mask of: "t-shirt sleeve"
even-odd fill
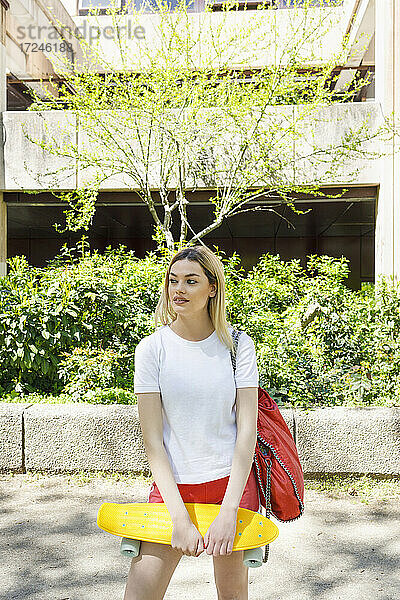
[[[134,393],[151,392],[160,392],[159,379],[159,368],[155,343],[154,338],[147,336],[138,343],[135,349],[134,382]]]
[[[252,338],[243,331],[239,337],[236,360],[236,367],[235,376],[236,388],[253,387],[258,387],[258,382],[259,378],[257,364],[255,346]]]

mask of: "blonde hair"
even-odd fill
[[[220,259],[206,245],[197,245],[183,248],[174,255],[170,261],[166,272],[162,291],[155,310],[155,327],[160,322],[163,326],[176,320],[177,316],[170,301],[168,291],[170,270],[173,264],[178,261],[184,259],[198,262],[203,269],[208,279],[209,283],[216,285],[216,292],[215,296],[209,298],[208,305],[208,313],[219,338],[232,352],[235,355],[233,340],[228,328],[229,323],[226,318],[225,305],[225,278],[223,265]]]

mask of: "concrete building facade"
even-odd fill
[[[307,215],[296,216],[283,209],[282,216],[289,217],[296,229],[288,229],[283,219],[271,213],[249,213],[230,219],[211,235],[204,238],[206,244],[216,244],[229,254],[235,249],[242,257],[245,268],[251,267],[264,252],[279,253],[283,259],[299,258],[303,261],[308,254],[346,255],[350,260],[351,274],[349,285],[359,287],[363,281],[373,281],[382,274],[400,278],[400,157],[396,138],[386,145],[384,157],[364,165],[355,181],[333,181],[325,188],[328,194],[345,187],[348,191],[337,202],[327,198],[298,198],[299,208],[313,208]],[[34,57],[18,41],[18,27],[39,24],[56,25],[55,14],[62,21],[79,26],[87,16],[84,2],[73,0],[16,0],[11,9],[6,0],[2,0],[2,32],[0,86],[2,108],[3,156],[0,210],[0,274],[6,274],[6,257],[18,254],[26,255],[30,263],[41,266],[56,253],[65,241],[71,243],[80,236],[71,234],[62,236],[54,231],[53,223],[62,222],[65,206],[51,194],[51,187],[39,187],[29,173],[52,169],[55,159],[28,146],[22,132],[22,123],[36,133],[42,127],[37,114],[25,110],[30,104],[23,91],[34,87],[40,75],[57,78],[53,62],[47,58],[45,48]],[[338,87],[359,72],[371,71],[373,81],[349,104],[336,105],[326,119],[331,125],[319,135],[335,137],[340,134],[342,123],[357,120],[368,111],[376,123],[385,115],[395,123],[400,117],[400,0],[343,0],[343,32],[347,32],[350,37],[352,51],[347,63],[340,65]],[[100,249],[122,243],[135,250],[138,256],[154,246],[152,242],[152,218],[133,190],[109,185],[100,192],[90,237],[91,245]],[[198,229],[210,219],[209,189],[196,191],[190,199],[191,217]],[[79,170],[77,166],[76,176],[58,184],[58,189],[73,189],[79,181]],[[193,19],[201,19],[201,8],[195,4]],[[75,59],[79,59],[79,47],[70,47]],[[32,189],[42,190],[40,194],[29,194]],[[70,135],[80,136],[79,128]],[[97,6],[104,6],[108,3],[103,0]],[[58,112],[57,120],[64,117]],[[277,3],[276,9],[284,8]]]

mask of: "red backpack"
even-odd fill
[[[279,521],[286,522],[295,520],[303,514],[304,508],[304,478],[295,443],[288,427],[280,412],[276,403],[263,388],[258,387],[257,440],[252,467],[256,476],[261,505],[265,508],[267,518],[272,513]],[[234,329],[232,333],[233,342],[236,350],[241,331]],[[269,545],[265,548],[264,563],[268,558]],[[235,373],[236,363],[235,358],[231,353],[232,364]]]

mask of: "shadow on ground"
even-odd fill
[[[133,478],[131,483],[94,480],[83,486],[69,483],[64,475],[43,477],[31,482],[23,473],[14,476],[0,475],[0,509],[2,514],[0,544],[3,572],[0,584],[0,598],[10,600],[122,600],[131,559],[119,555],[120,539],[99,529],[96,524],[97,510],[103,502],[146,502],[150,485]],[[298,521],[285,524],[275,521],[281,531],[278,539],[271,544],[269,562],[260,568],[249,570],[249,600],[395,600],[399,599],[400,507],[396,502],[374,502],[366,506],[356,499],[332,499],[319,492],[307,490],[305,499],[306,511]],[[165,600],[216,600],[216,594],[211,557],[203,553],[199,558],[183,557],[172,578]]]

